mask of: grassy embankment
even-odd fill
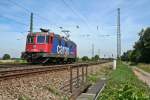
[[[110,74],[112,70],[110,66],[99,66],[102,68],[96,71],[96,73],[90,74],[89,74],[87,78],[88,78],[88,82],[92,84],[94,84],[99,80],[102,78],[107,78],[109,74]]]
[[[27,61],[19,59],[15,59],[17,60],[0,60],[0,64],[26,64],[27,62]]]
[[[143,63],[136,65],[141,69],[145,71],[150,73],[150,64],[141,64]]]
[[[111,73],[108,81],[105,88],[102,92],[100,96],[99,95],[99,100],[150,100],[150,88],[148,88],[148,86],[144,83],[139,80],[138,79],[134,74],[132,71],[132,69],[128,67],[128,66],[121,63],[118,63],[117,65],[117,69]]]

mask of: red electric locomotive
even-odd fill
[[[47,31],[49,30],[41,29],[41,32],[35,32],[31,33],[31,31],[27,36],[25,52],[22,53],[22,58],[27,60],[27,62],[32,63],[48,63],[52,62],[63,63],[70,63],[75,62],[76,57],[77,55],[76,44],[72,41],[68,39],[57,34],[55,34],[52,32]]]

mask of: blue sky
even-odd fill
[[[57,27],[63,27],[63,28],[71,31],[71,39],[77,43],[78,47],[78,56],[82,56],[86,55],[90,57],[91,56],[92,44],[94,44],[95,48],[95,54],[97,54],[100,48],[100,54],[103,58],[104,54],[108,57],[112,55],[116,55],[116,34],[117,12],[118,6],[121,10],[121,23],[122,45],[122,52],[132,48],[133,44],[138,40],[138,33],[141,29],[149,26],[150,22],[150,11],[149,13],[150,8],[149,3],[150,5],[150,0],[91,0],[0,0],[0,40],[0,57],[5,53],[9,53],[13,57],[20,57],[21,53],[25,48],[25,37],[27,34],[28,29],[29,31],[30,12],[34,12],[34,31],[39,31],[38,29],[42,27],[44,28],[48,28],[59,35],[61,30]],[[76,25],[78,25],[79,29],[76,28]],[[98,30],[96,29],[98,25]],[[111,36],[104,36],[109,35]]]

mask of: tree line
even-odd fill
[[[100,59],[99,55],[95,55],[94,57],[89,58],[88,56],[84,56],[80,58],[78,57],[77,56],[77,61],[80,62],[80,61],[84,62],[88,61],[86,62],[91,61],[99,61]]]
[[[3,60],[7,60],[11,59],[11,56],[8,54],[4,54],[2,58]]]
[[[129,61],[137,63],[141,62],[144,63],[150,63],[150,27],[147,27],[149,28],[143,29],[138,33],[139,37],[138,41],[136,42],[135,43],[133,47],[133,50],[128,50],[126,53],[125,51],[121,57],[122,60],[125,61]]]
[[[100,60],[100,59],[99,55],[95,55],[94,57],[90,58],[88,56],[84,56],[81,58],[77,57],[77,61],[84,61],[82,62],[90,61],[96,61]],[[11,56],[8,54],[4,54],[2,58],[3,60],[7,60],[11,59]]]

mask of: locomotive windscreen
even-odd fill
[[[34,43],[34,36],[27,36],[27,43]]]
[[[37,43],[44,43],[45,41],[45,36],[37,36]]]

